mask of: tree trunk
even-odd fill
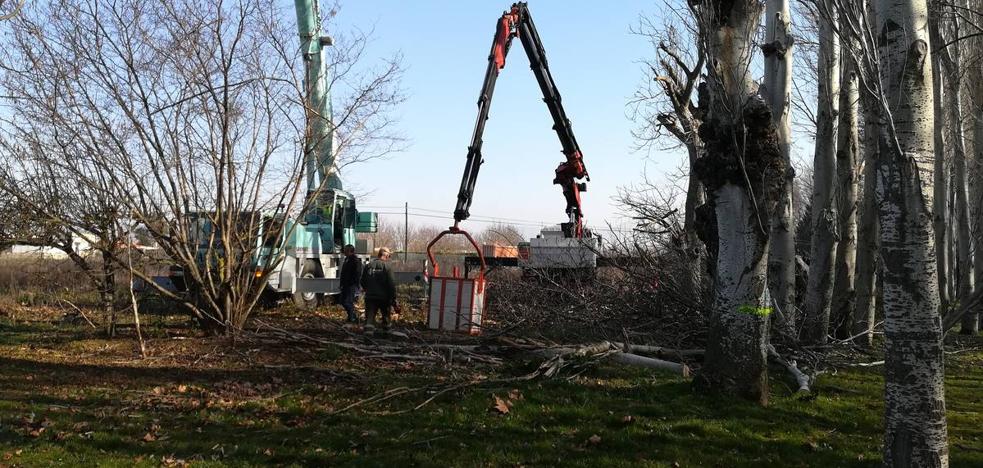
[[[687,269],[690,277],[685,279],[685,284],[693,291],[700,291],[698,283],[707,276],[706,265],[707,260],[706,250],[698,236],[697,217],[697,208],[706,202],[703,185],[695,174],[693,168],[699,155],[701,145],[698,136],[694,134],[686,145],[688,154],[690,173],[688,179],[688,185],[685,206],[684,220],[685,252],[691,263],[691,268]]]
[[[932,54],[933,97],[934,115],[939,117],[939,123],[933,130],[935,154],[934,165],[934,215],[935,245],[938,273],[939,289],[938,293],[943,309],[947,309],[951,301],[949,281],[950,274],[951,258],[948,246],[951,239],[948,233],[948,177],[946,161],[945,129],[942,121],[945,114],[943,107],[945,89],[943,85],[942,69],[938,54]],[[943,44],[940,28],[942,7],[940,0],[932,0],[932,7],[929,12],[929,32],[933,43]]]
[[[766,44],[762,47],[765,57],[764,96],[770,106],[778,137],[782,157],[787,167],[792,168],[790,157],[791,135],[789,103],[790,99],[793,56],[789,0],[768,0],[766,8]],[[779,203],[771,222],[768,276],[773,303],[778,312],[775,319],[785,322],[774,324],[790,335],[794,333],[797,313],[795,309],[795,259],[793,197],[794,171],[789,170],[785,176],[783,190]]]
[[[704,365],[693,384],[700,389],[735,395],[766,405],[768,398],[767,359],[768,317],[771,311],[767,285],[767,263],[771,217],[778,203],[786,171],[770,109],[765,100],[752,92],[750,61],[753,55],[752,41],[759,24],[761,6],[757,0],[717,1],[700,3],[698,11],[708,54],[707,78],[702,88],[700,108],[708,110],[700,128],[700,136],[704,144],[704,155],[697,161],[696,172],[707,188],[717,217],[717,259],[714,312],[711,317]]]
[[[853,314],[855,307],[855,279],[857,252],[857,201],[858,185],[857,168],[859,149],[859,82],[851,52],[855,45],[851,38],[844,36],[842,57],[843,65],[843,72],[840,92],[838,138],[836,155],[837,187],[837,202],[839,237],[836,250],[835,271],[833,294],[833,315],[837,320],[837,337],[846,338],[852,335],[853,327]]]
[[[895,135],[883,130],[880,135],[877,171],[884,287],[885,337],[885,418],[884,465],[894,467],[948,467],[948,451],[943,378],[944,374],[940,305],[933,219],[934,126],[932,74],[926,0],[879,0],[876,21],[882,85],[893,120]]]
[[[960,44],[956,43],[940,49],[938,54],[946,76],[944,95],[949,118],[948,127],[950,131],[950,145],[952,149],[952,166],[953,216],[950,225],[954,233],[951,239],[955,244],[955,274],[956,298],[961,303],[965,303],[974,293],[974,269],[972,257],[974,245],[970,223],[970,210],[968,197],[967,162],[963,124],[963,106],[961,88],[961,61]],[[979,330],[977,311],[971,311],[963,316],[961,332],[965,334],[976,334]],[[960,22],[953,17],[954,37],[960,37]],[[956,4],[953,8],[965,6]]]
[[[971,227],[976,249],[974,253],[974,276],[977,281],[983,279],[983,234],[983,79],[976,83],[979,88],[978,106],[974,111],[973,126],[974,144],[973,148],[974,152],[973,162],[974,170],[971,175],[972,179],[970,184],[972,216],[973,222]]]
[[[825,343],[828,335],[833,284],[837,216],[835,203],[837,122],[840,69],[838,35],[834,33],[832,22],[837,21],[833,13],[834,18],[820,17],[818,71],[819,75],[817,129],[814,159],[814,183],[811,208],[812,212],[812,234],[810,271],[804,305],[805,320],[802,339],[808,343]]]
[[[953,189],[955,193],[955,205],[954,228],[956,232],[955,239],[957,248],[956,265],[958,292],[958,300],[962,303],[969,299],[975,290],[974,286],[975,282],[973,255],[974,245],[970,222],[970,212],[968,195],[967,160],[962,123],[963,118],[961,96],[958,83],[946,94],[952,134],[953,150]],[[978,312],[971,311],[963,316],[961,332],[965,334],[976,334],[979,330]]]
[[[106,330],[107,337],[115,337],[117,321],[115,303],[115,277],[111,257],[103,251],[102,256],[102,271],[100,289],[100,301],[107,319]]]
[[[876,314],[876,289],[879,259],[878,250],[879,246],[878,211],[876,196],[876,167],[878,136],[880,131],[876,118],[871,109],[865,109],[865,133],[863,181],[863,199],[860,213],[858,231],[857,266],[855,281],[856,297],[853,331],[853,335],[859,335],[855,342],[868,347],[873,344],[873,330]]]

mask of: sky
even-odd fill
[[[402,207],[409,202],[412,223],[450,225],[452,214],[477,111],[476,104],[497,19],[512,4],[507,0],[344,1],[334,21],[336,28],[375,29],[368,56],[378,60],[400,51],[406,68],[403,84],[409,99],[398,109],[399,129],[410,140],[408,149],[391,157],[350,167],[342,174],[347,189],[366,194],[359,202],[360,211],[400,212],[399,216],[383,213],[383,222],[402,222]],[[630,27],[637,23],[639,13],[658,14],[652,1],[592,2],[577,0],[530,0],[529,7],[545,47],[550,66],[592,179],[583,197],[585,221],[589,226],[629,226],[614,200],[619,188],[640,182],[645,174],[656,181],[680,167],[682,154],[637,151],[626,104],[644,76],[640,60],[652,53],[646,39],[631,34]],[[552,184],[553,170],[564,159],[550,117],[521,45],[516,39],[497,84],[484,139],[484,158],[471,210],[472,216],[522,222],[528,236],[537,233],[539,223],[555,224],[566,220],[565,203],[559,187]],[[473,221],[464,223],[465,228],[478,231],[488,223]]]

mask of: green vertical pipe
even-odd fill
[[[324,48],[330,44],[330,38],[320,36],[320,18],[317,0],[295,0],[300,49],[303,55],[305,70],[305,89],[307,97],[307,116],[311,124],[305,136],[305,168],[307,175],[307,186],[309,193],[320,189],[342,190],[342,183],[337,174],[334,151],[334,133],[327,65],[327,61],[324,57]]]

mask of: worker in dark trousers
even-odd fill
[[[364,294],[365,302],[366,322],[365,331],[369,332],[374,330],[376,326],[375,318],[377,312],[381,314],[383,331],[388,331],[390,325],[391,311],[396,299],[395,277],[388,261],[392,253],[389,248],[383,247],[378,251],[378,256],[362,269],[361,284]]]
[[[341,269],[340,279],[341,287],[340,303],[345,310],[347,315],[347,322],[352,323],[358,323],[359,318],[355,308],[355,303],[360,292],[360,283],[362,271],[362,261],[356,254],[356,250],[353,245],[349,244],[343,248],[345,259]]]

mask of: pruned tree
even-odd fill
[[[655,53],[655,59],[645,61],[646,79],[636,92],[629,104],[633,111],[633,119],[641,125],[634,135],[643,147],[660,144],[667,146],[682,146],[686,149],[688,166],[686,195],[684,207],[684,228],[679,240],[692,265],[684,282],[695,287],[704,279],[707,252],[700,239],[697,208],[705,203],[705,190],[699,178],[693,174],[693,167],[703,148],[698,131],[700,123],[696,106],[696,94],[706,60],[706,52],[702,43],[698,38],[699,32],[689,7],[683,8],[665,1],[667,14],[663,15],[663,23],[655,23],[651,18],[643,17],[634,32],[649,41]]]
[[[756,0],[708,1],[691,3],[700,28],[700,37],[707,54],[706,82],[701,85],[699,106],[702,122],[699,133],[705,147],[694,168],[709,193],[708,202],[716,214],[717,252],[714,311],[710,321],[705,362],[695,380],[697,387],[736,395],[765,404],[768,399],[766,348],[771,307],[767,284],[767,264],[772,214],[780,200],[787,167],[783,160],[776,129],[769,105],[759,94],[751,78],[751,65],[756,47],[754,39],[760,23],[762,5]]]

